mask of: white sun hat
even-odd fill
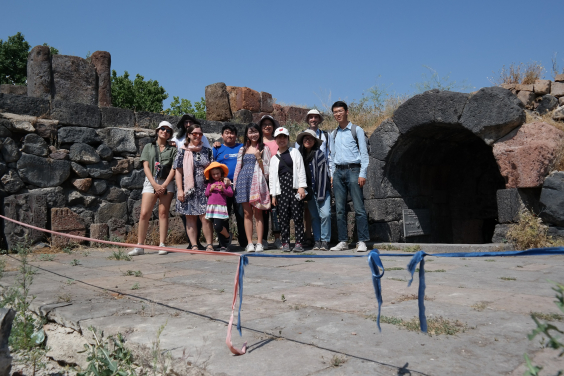
[[[323,117],[321,113],[316,109],[311,109],[307,114],[305,118],[306,123],[308,123],[308,119],[309,115],[318,115],[320,118],[320,123],[324,122],[323,121]]]

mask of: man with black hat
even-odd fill
[[[180,149],[184,143],[186,138],[186,128],[194,124],[198,124],[201,125],[200,121],[191,114],[184,114],[176,126],[178,128],[178,132],[174,135],[170,142],[172,145],[177,147],[177,149]],[[203,146],[211,149],[209,142],[205,135],[201,137],[202,139]]]

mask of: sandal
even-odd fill
[[[191,247],[191,250],[196,251],[200,250],[198,249],[200,248],[196,245],[195,245]]]
[[[206,251],[213,251],[211,252],[215,251],[215,250],[212,244],[208,244],[206,248]]]

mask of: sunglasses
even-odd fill
[[[157,129],[160,131],[164,131],[163,130],[170,134],[174,133],[173,132],[170,128],[166,127],[162,127]]]
[[[196,132],[192,132],[191,135],[196,136],[202,137],[203,135],[203,133]]]

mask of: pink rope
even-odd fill
[[[233,323],[234,317],[234,310],[236,302],[239,279],[240,265],[242,260],[240,256],[239,261],[237,268],[237,271],[235,276],[234,289],[232,307],[232,311],[229,322],[228,326],[228,330],[226,339],[226,343],[229,349],[233,354],[238,355],[242,355],[246,353],[247,342],[245,342],[241,350],[236,349],[232,344],[231,337]]]
[[[236,355],[242,355],[246,353],[246,342],[241,350],[234,348],[231,341],[232,326],[234,318],[234,311],[237,295],[239,276],[239,265],[241,262],[240,254],[228,252],[203,251],[187,250],[165,247],[143,245],[143,248],[160,251],[161,250],[172,252],[196,254],[201,254],[219,256],[235,256],[239,257],[239,263],[237,267],[237,272],[235,278],[234,291],[231,316],[229,322],[226,343],[231,352]],[[81,236],[62,233],[37,227],[0,215],[0,218],[28,228],[56,235],[84,241],[88,241],[134,248],[140,246],[137,244],[123,243],[90,238]]]
[[[0,215],[0,218],[7,220],[22,226],[30,228],[35,230],[44,232],[60,236],[76,239],[78,240],[95,242],[133,248],[140,246],[137,244],[125,243],[109,241],[68,234],[56,232],[54,231],[41,228],[34,226]],[[162,250],[170,252],[200,254],[217,255],[240,256],[239,254],[230,252],[202,251],[177,249],[177,248],[162,247],[158,246],[143,245],[142,247],[145,249],[158,250],[158,251]]]

